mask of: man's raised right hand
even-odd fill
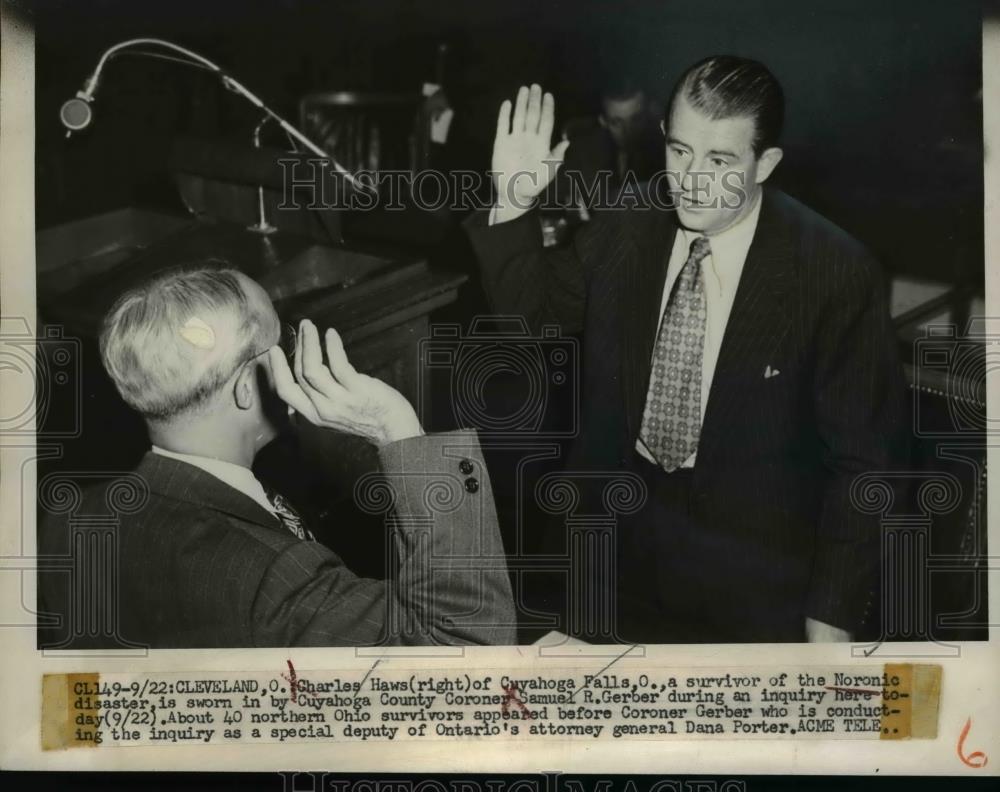
[[[524,85],[518,90],[511,118],[512,103],[506,99],[500,107],[492,159],[492,167],[497,195],[492,222],[499,223],[516,218],[530,209],[535,199],[553,179],[570,143],[566,139],[550,149],[554,118],[554,99],[550,93],[543,93],[540,85],[534,84],[530,89]]]
[[[364,438],[377,445],[422,435],[423,431],[413,408],[403,395],[384,382],[356,371],[348,359],[340,336],[331,328],[326,331],[325,340],[328,364],[324,364],[318,330],[310,320],[302,320],[293,361],[294,376],[282,351],[276,346],[269,350],[271,375],[278,395],[284,402],[314,425],[334,429]]]

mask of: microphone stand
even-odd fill
[[[330,155],[287,121],[272,110],[258,97],[231,75],[226,72],[217,64],[193,51],[168,41],[154,38],[137,38],[124,41],[110,47],[101,56],[94,71],[76,96],[89,104],[93,99],[98,87],[101,74],[109,58],[128,48],[139,46],[150,46],[161,47],[180,54],[189,59],[190,65],[200,66],[218,75],[225,88],[239,95],[263,112],[267,119],[274,121],[294,140],[319,157],[326,161],[356,189],[367,192],[369,188],[356,178]],[[166,59],[155,53],[139,51],[134,54]]]
[[[256,224],[248,227],[248,230],[258,233],[265,234],[271,234],[278,229],[269,223],[266,216],[265,209],[264,190],[263,186],[258,186],[257,190],[258,196],[258,220]],[[255,148],[259,150],[261,146],[261,132],[264,126],[271,120],[270,116],[265,115],[258,123],[253,130],[253,143]]]

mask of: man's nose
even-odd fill
[[[694,175],[690,166],[683,168],[680,174],[680,187],[682,192],[686,193],[690,193],[693,191],[695,184]]]
[[[684,176],[682,189],[685,194],[697,201],[704,200],[713,194],[718,186],[716,173],[706,164],[704,166],[698,167],[689,166]]]
[[[684,191],[685,187],[684,183],[687,177],[687,168],[678,167],[668,167],[667,172],[667,183],[670,192],[678,193]]]

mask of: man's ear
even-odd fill
[[[244,410],[248,410],[254,406],[256,399],[255,387],[256,385],[256,366],[252,365],[244,365],[235,379],[233,388],[234,400],[238,408]]]
[[[659,128],[665,139],[667,134],[666,125],[665,121],[661,119],[659,123]]]
[[[776,147],[771,147],[763,151],[758,159],[757,166],[756,183],[761,184],[770,176],[781,160],[783,156],[783,149]]]

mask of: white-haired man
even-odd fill
[[[337,332],[328,329],[323,345],[312,322],[301,322],[291,368],[278,345],[283,328],[263,288],[238,271],[214,266],[201,266],[164,273],[121,296],[107,315],[100,337],[101,359],[123,399],[144,417],[153,447],[135,471],[148,491],[143,507],[119,519],[116,561],[117,639],[159,647],[214,647],[412,643],[514,643],[514,611],[488,476],[473,432],[424,435],[412,406],[393,388],[352,368]],[[317,542],[287,500],[265,489],[250,470],[255,455],[280,432],[291,408],[314,424],[363,436],[378,446],[385,479],[393,494],[400,562],[398,575],[386,581],[357,578],[334,552]],[[78,610],[69,576],[50,569],[40,575],[40,610],[60,614],[78,646],[88,644],[70,618]],[[60,557],[70,552],[70,527],[64,518],[44,520],[39,539],[44,557]],[[105,488],[86,491],[78,514],[105,512]],[[425,496],[434,487],[438,497]]]

